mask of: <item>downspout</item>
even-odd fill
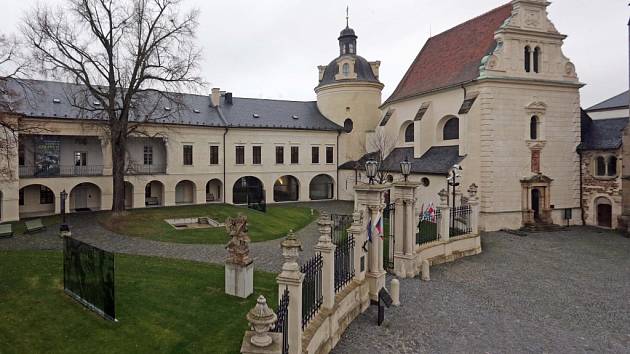
[[[222,196],[223,202],[225,205],[226,201],[226,151],[227,148],[226,143],[226,136],[228,132],[229,129],[226,125],[225,130],[223,136],[223,184],[223,188],[224,188]]]
[[[340,184],[339,177],[339,149],[340,151],[339,143],[339,139],[341,132],[341,130],[337,130],[336,147],[336,154],[337,156],[336,161],[336,181],[337,179],[336,188],[336,200],[339,200],[339,182]]]
[[[582,169],[583,163],[583,155],[581,150],[578,150],[579,158],[579,175],[580,183],[579,181],[580,194],[579,192],[580,200],[580,206],[581,216],[582,226],[585,226],[586,224],[584,211],[583,198],[583,173]]]

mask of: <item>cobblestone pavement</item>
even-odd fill
[[[99,225],[95,218],[95,214],[87,213],[83,214],[70,214],[67,222],[71,225],[73,237],[109,251],[120,253],[164,257],[222,264],[227,252],[222,245],[204,245],[184,244],[161,242],[120,235],[105,229]],[[58,226],[50,226],[46,231],[30,235],[21,235],[6,239],[0,239],[0,250],[32,249],[37,250],[60,250],[62,246],[61,240],[58,236]],[[251,243],[251,254],[254,259],[255,269],[259,269],[274,272],[280,272],[282,261],[280,250],[280,243],[282,239]],[[296,236],[301,240],[305,251],[302,255],[304,260],[313,255],[313,247],[319,236],[316,221],[296,232]],[[327,202],[295,203],[296,206],[304,206],[333,213],[341,213],[348,214],[352,212],[353,202],[332,201],[334,202]]]
[[[385,321],[381,327],[376,327],[376,307],[372,306],[351,324],[333,353],[528,353],[562,353],[605,352],[630,353],[630,240],[615,233],[584,227],[576,227],[564,232],[530,234],[524,237],[499,232],[484,234],[482,238],[483,253],[448,264],[431,267],[431,282],[421,282],[418,278],[401,281],[401,307],[385,309]]]

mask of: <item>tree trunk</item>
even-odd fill
[[[125,170],[125,154],[127,139],[126,132],[118,126],[118,129],[111,129],[112,159],[112,168],[113,190],[112,212],[117,213],[124,212],[125,208],[124,174]]]

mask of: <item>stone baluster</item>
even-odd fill
[[[300,241],[295,236],[291,230],[286,238],[281,244],[284,261],[281,272],[277,278],[279,299],[286,288],[289,292],[289,301],[287,321],[288,321],[288,328],[289,354],[302,354],[302,285],[304,276],[298,263],[299,253],[302,249]]]
[[[440,218],[438,228],[438,232],[441,240],[445,241],[449,241],[450,229],[450,208],[448,204],[448,192],[443,188],[438,194],[440,198],[440,205],[437,207],[440,212]]]
[[[335,297],[334,272],[334,258],[335,246],[332,242],[331,236],[332,228],[332,223],[330,217],[326,212],[323,211],[318,221],[320,236],[317,244],[314,248],[315,252],[319,252],[322,257],[322,284],[323,308],[332,309],[334,305]]]

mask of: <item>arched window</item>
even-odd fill
[[[526,46],[524,50],[524,67],[526,72],[530,72],[531,70],[531,48],[528,46]]]
[[[350,72],[350,68],[348,63],[344,63],[342,67],[343,76],[346,77],[348,77]]]
[[[538,137],[539,120],[537,116],[532,116],[530,122],[530,138],[531,140],[535,140],[539,138]]]
[[[607,175],[610,176],[616,176],[617,174],[617,158],[614,156],[610,156],[608,159],[607,171]]]
[[[596,159],[596,175],[599,176],[606,176],[606,162],[604,157],[602,156],[598,156]]]
[[[414,125],[415,124],[411,123],[405,128],[404,139],[405,143],[414,142]]]
[[[443,130],[443,140],[455,140],[459,139],[459,119],[455,117],[451,117],[444,125]]]
[[[534,50],[533,57],[533,69],[535,73],[539,73],[540,71],[540,59],[541,61],[540,52],[540,47],[536,47]]]
[[[353,121],[349,118],[347,118],[344,122],[344,131],[345,133],[349,133],[352,132],[353,128]]]

